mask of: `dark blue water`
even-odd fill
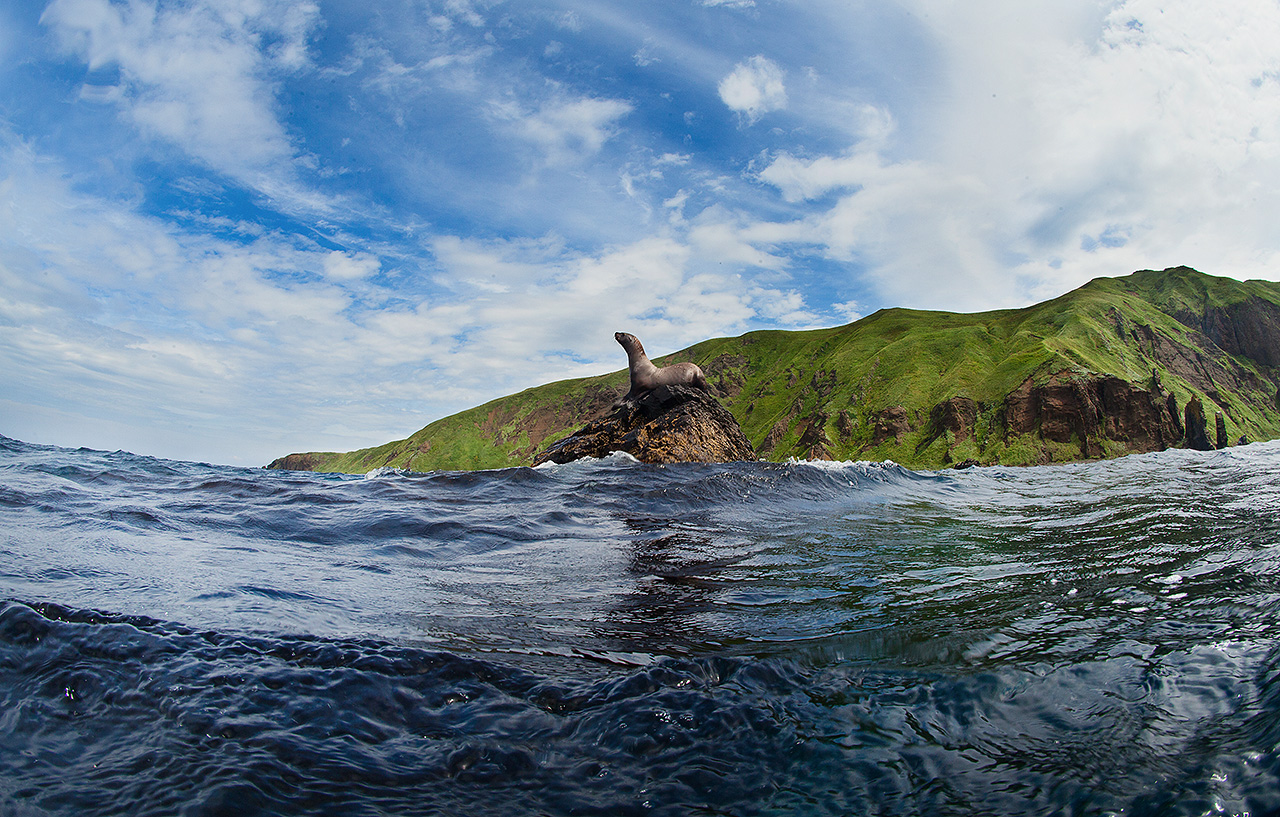
[[[624,460],[464,474],[381,473],[368,478],[238,469],[0,441],[0,815],[503,814],[1084,814],[1280,814],[1280,443],[1203,453],[1178,451],[1075,466],[917,473],[888,464],[646,466]]]

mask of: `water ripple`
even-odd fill
[[[380,472],[367,478],[236,469],[0,441],[0,728],[0,813],[83,814],[691,814],[1190,814],[1280,812],[1280,549],[1280,444],[1205,453],[1179,451],[1067,466],[916,474],[891,464],[829,463],[646,466],[621,458],[545,468],[466,473]]]

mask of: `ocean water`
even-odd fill
[[[649,466],[621,457],[562,466],[467,473],[382,472],[362,477],[241,469],[0,440],[0,815],[465,815],[1064,814],[1185,815],[1280,814],[1280,443],[1208,452],[1174,451],[1078,465],[917,473],[892,464],[820,463]]]

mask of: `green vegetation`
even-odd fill
[[[1020,390],[1109,376],[1160,394],[1172,393],[1179,407],[1195,397],[1204,402],[1212,437],[1214,411],[1224,413],[1230,438],[1268,439],[1280,436],[1280,359],[1280,284],[1217,278],[1184,267],[1093,281],[1059,298],[1023,309],[966,314],[888,308],[847,326],[802,332],[756,331],[739,337],[708,340],[655,361],[660,366],[683,359],[700,364],[756,449],[766,458],[891,459],[911,467],[936,468],[969,459],[987,463],[1026,464],[1072,460],[1086,456],[1114,456],[1142,449],[1086,428],[1094,447],[1082,439],[1049,441],[1035,431],[1010,432],[1009,397]],[[384,465],[415,470],[496,468],[527,464],[537,451],[604,413],[627,389],[626,369],[605,375],[547,384],[438,420],[404,440],[361,451],[305,455],[314,470],[362,473]],[[937,413],[952,398],[968,398],[975,408],[971,429],[942,428]]]

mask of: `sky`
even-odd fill
[[[537,384],[624,368],[613,331],[632,331],[655,357],[701,340],[761,329],[836,326],[891,306],[968,312],[1022,306],[1061,295],[1093,278],[1184,264],[1230,278],[1280,280],[1280,4],[1273,0],[867,0],[595,0],[340,0],[8,0],[0,6],[0,434],[29,441],[254,467],[293,451],[350,450],[403,438],[437,418]]]

